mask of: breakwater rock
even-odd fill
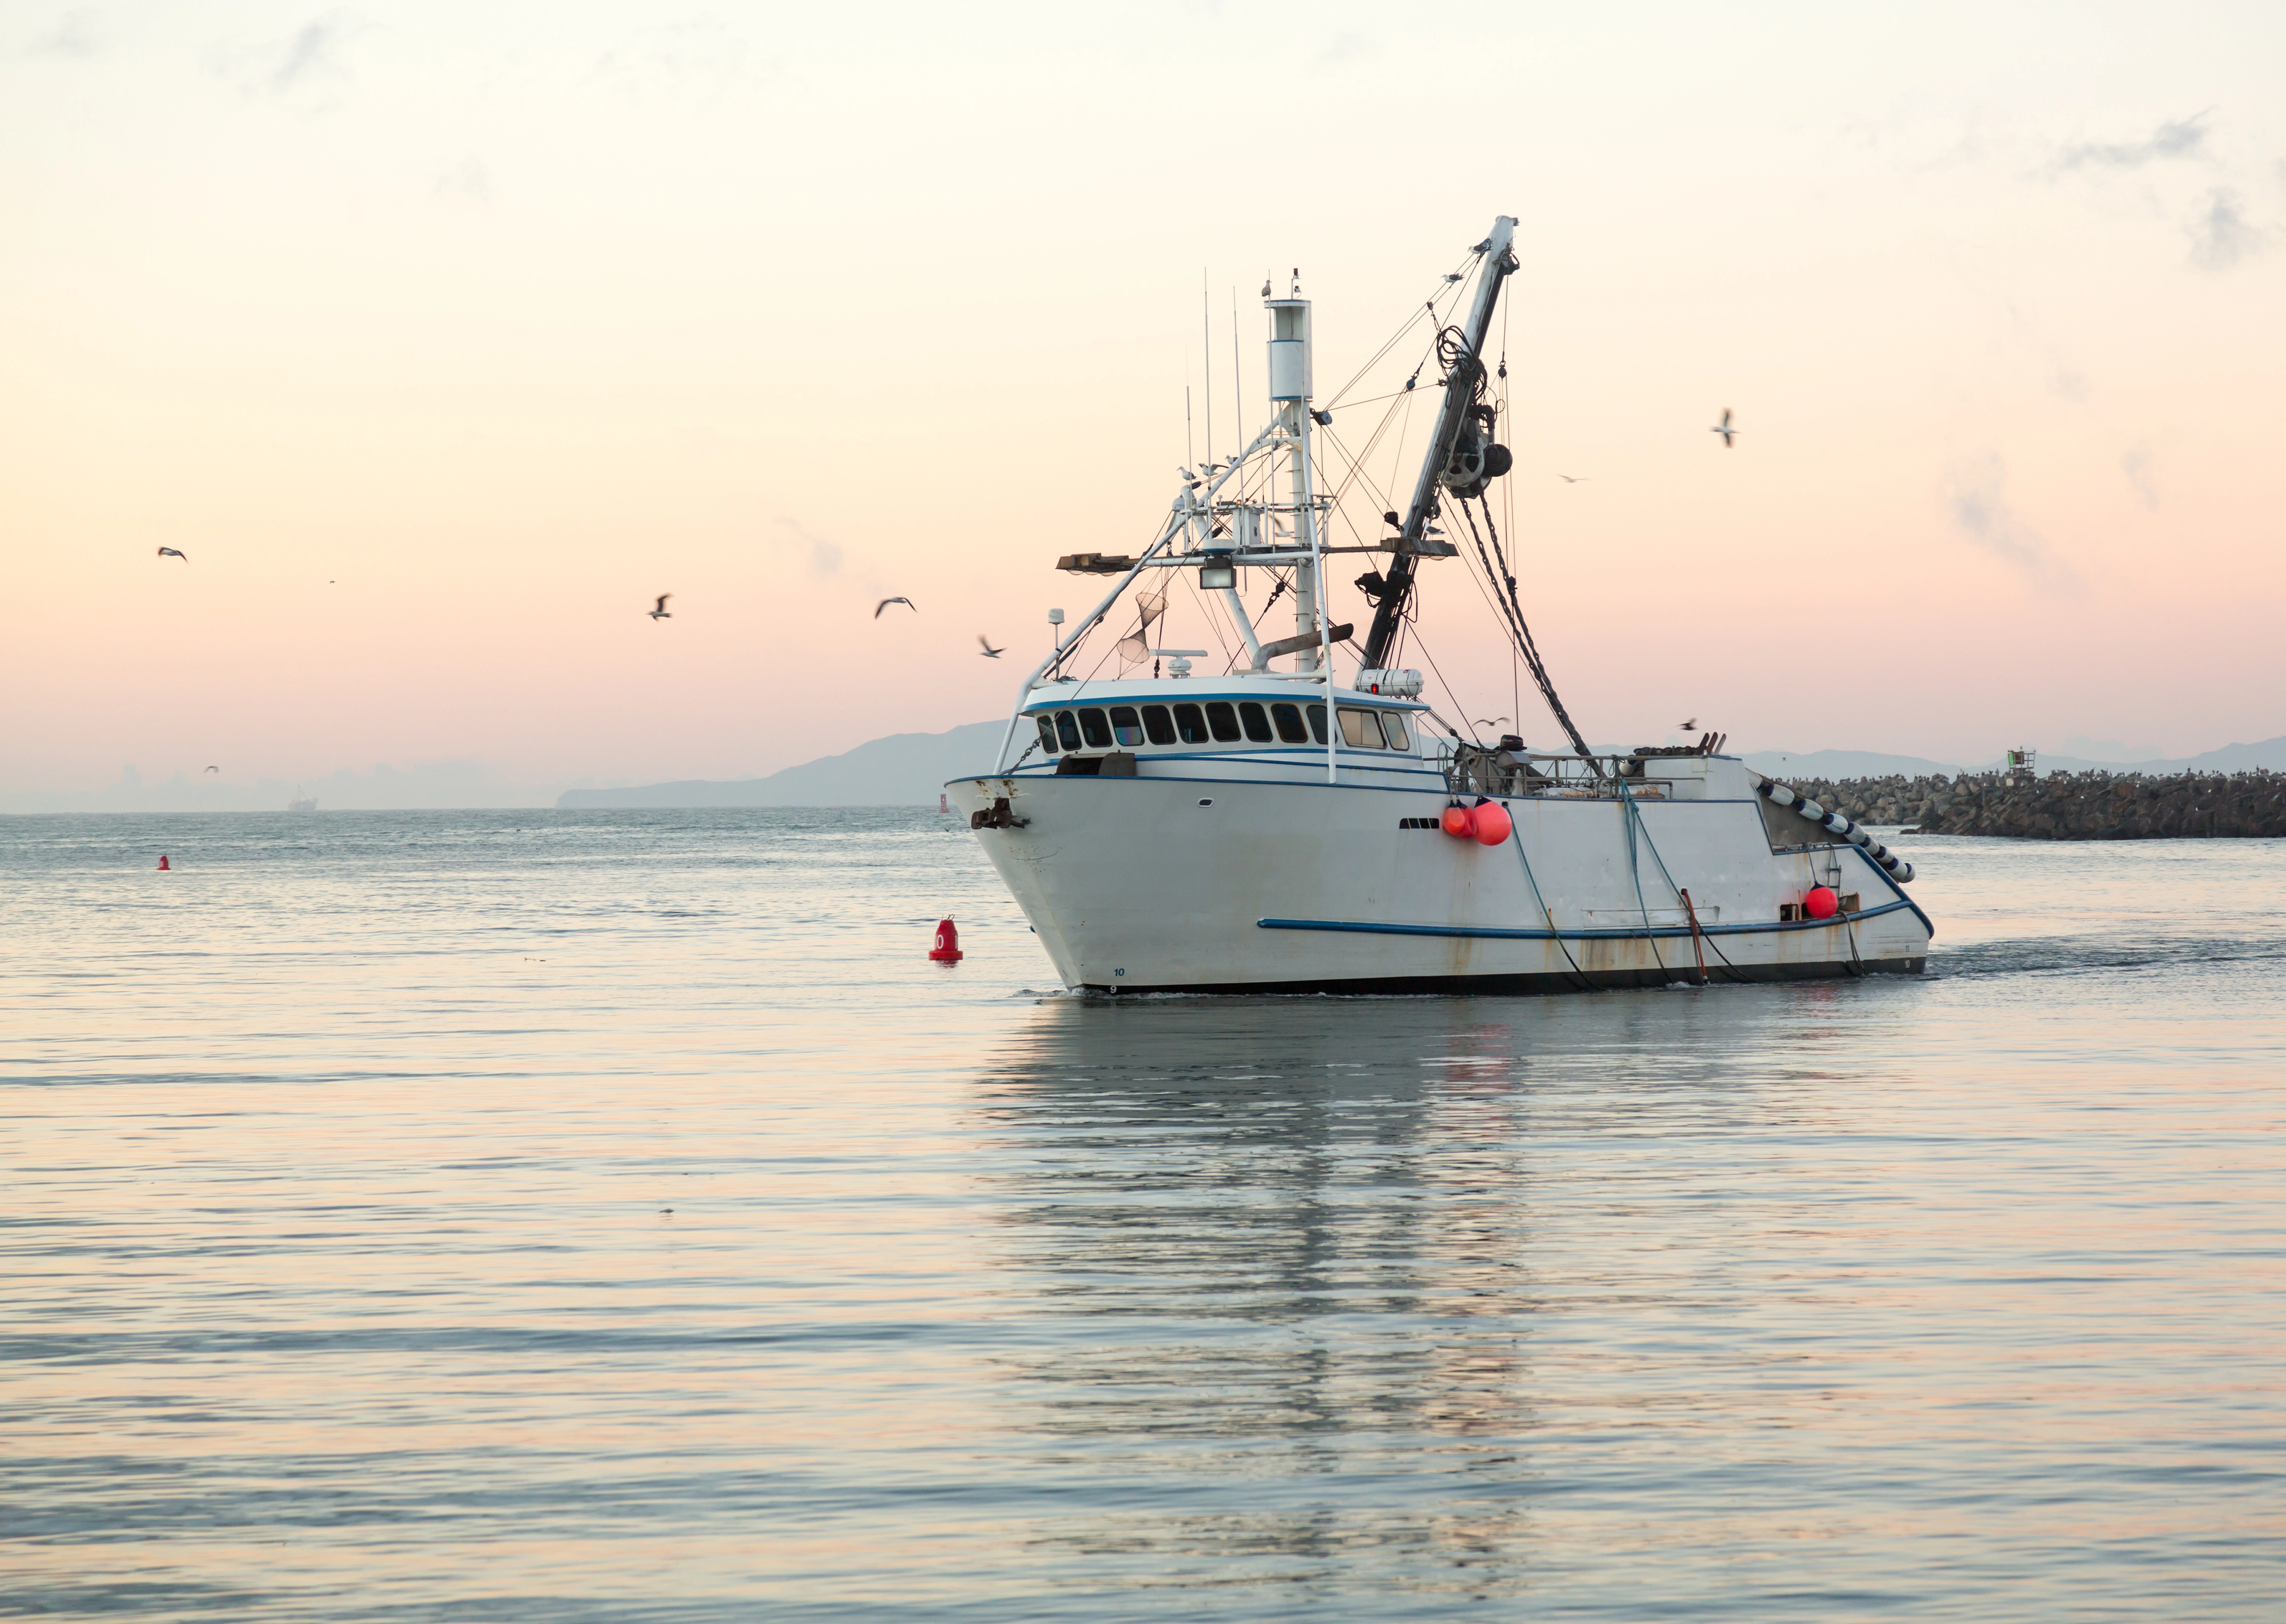
[[[1884,777],[1834,781],[1788,780],[1795,789],[1864,824],[1917,825],[1921,832],[2061,840],[2286,837],[2286,774],[2260,771],[2227,775],[2187,773],[2161,776],[2093,771],[2032,777],[2000,774]]]

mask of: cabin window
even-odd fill
[[[1176,733],[1166,706],[1153,705],[1142,707],[1141,713],[1143,724],[1149,742],[1155,745],[1168,745],[1176,742]]]
[[[1048,755],[1056,753],[1059,748],[1054,719],[1050,713],[1043,713],[1036,717],[1041,746]]]
[[[1344,706],[1337,710],[1344,742],[1352,748],[1382,750],[1387,747],[1375,712]]]
[[[1180,741],[1185,744],[1195,745],[1208,743],[1209,733],[1202,712],[1198,705],[1186,703],[1173,706],[1173,719]]]
[[[1069,711],[1062,711],[1056,713],[1057,731],[1063,749],[1068,752],[1081,748],[1081,739],[1073,713]]]
[[[1280,740],[1293,745],[1305,744],[1308,738],[1297,704],[1280,703],[1270,706],[1270,713],[1275,723]]]
[[[1322,745],[1327,743],[1327,728],[1326,707],[1323,704],[1312,704],[1307,708],[1311,731],[1316,745]]]
[[[1109,748],[1111,742],[1110,732],[1102,709],[1084,708],[1077,713],[1082,733],[1087,745],[1092,748]]]
[[[1390,749],[1408,752],[1413,748],[1404,720],[1399,713],[1392,712],[1382,712],[1379,716]]]
[[[1238,707],[1240,716],[1247,739],[1256,743],[1271,743],[1273,737],[1268,719],[1261,704],[1255,702],[1242,702]]]
[[[1213,739],[1218,742],[1237,742],[1241,737],[1241,730],[1234,706],[1228,701],[1215,701],[1206,704],[1205,712]]]
[[[1131,706],[1114,706],[1108,713],[1114,737],[1122,748],[1131,749],[1143,743],[1143,733],[1137,710]]]

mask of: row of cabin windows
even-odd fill
[[[1042,713],[1036,716],[1042,747],[1048,754],[1083,749],[1131,749],[1147,743],[1156,745],[1245,743],[1326,744],[1326,706],[1322,704],[1211,701],[1200,704],[1123,706]],[[1356,749],[1411,751],[1412,744],[1401,713],[1342,706],[1337,715],[1345,745]]]

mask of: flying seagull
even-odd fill
[[[187,562],[187,555],[179,550],[169,547],[162,546],[157,548],[157,556],[172,556]]]
[[[1489,728],[1511,720],[1505,716],[1491,719],[1480,718],[1475,719],[1476,724]]]
[[[997,658],[1004,650],[1004,648],[996,648],[989,644],[989,641],[984,635],[979,635],[979,641],[982,650],[982,657]]]
[[[647,613],[653,619],[672,618],[671,613],[666,607],[668,599],[674,595],[670,593],[659,595],[657,599],[655,608]]]
[[[1722,436],[1726,448],[1733,448],[1735,433],[1738,432],[1732,425],[1732,410],[1726,406],[1722,413],[1721,423],[1709,430]]]
[[[1687,720],[1681,724],[1677,724],[1678,731],[1687,733],[1694,731],[1698,729],[1698,722],[1695,717]]]
[[[1558,477],[1567,483],[1579,483],[1587,482],[1590,477],[1573,477],[1559,473]]]
[[[203,770],[208,773],[218,773],[219,769],[217,765],[209,765]]]
[[[917,612],[917,607],[910,603],[910,599],[903,596],[894,596],[879,601],[874,612],[874,617],[877,620],[884,610],[892,603],[902,603]]]

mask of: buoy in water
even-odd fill
[[[941,920],[936,929],[933,945],[928,955],[930,960],[947,964],[959,961],[964,956],[958,944],[957,929],[950,917],[947,916]]]
[[[1476,831],[1476,819],[1471,808],[1453,804],[1443,810],[1440,822],[1443,832],[1456,839],[1472,839]]]
[[[160,858],[156,869],[161,871],[170,871],[170,864],[167,855],[162,854]]]
[[[1804,912],[1812,919],[1822,920],[1833,918],[1837,910],[1838,901],[1836,893],[1830,887],[1820,886],[1813,887],[1806,893],[1803,902]]]
[[[1488,800],[1473,808],[1474,835],[1478,841],[1487,847],[1502,845],[1509,839],[1512,825],[1510,816],[1498,802]]]

